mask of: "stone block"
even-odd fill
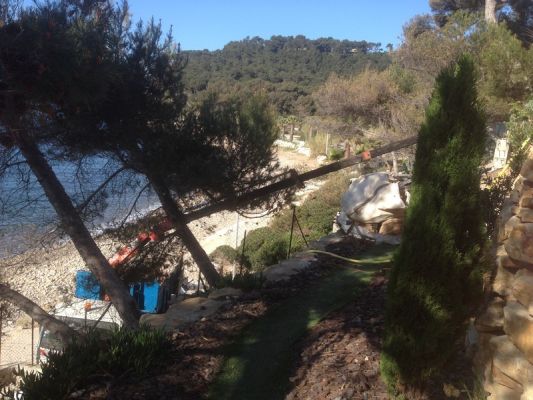
[[[508,254],[504,244],[507,242],[503,242],[505,243],[501,245],[497,248],[496,255],[497,259],[496,257],[497,266],[500,267],[510,269],[518,269],[519,267],[511,258]]]
[[[529,315],[528,310],[519,303],[514,301],[509,301],[504,308],[504,330],[514,344],[524,355],[524,356],[530,363],[533,362],[533,318]]]
[[[533,182],[533,159],[527,159],[522,166],[520,173],[520,175],[523,179],[524,181]]]
[[[227,298],[235,298],[239,297],[243,294],[242,290],[235,288],[229,287],[225,287],[223,288],[214,290],[209,294],[208,298],[214,300],[223,300]]]
[[[513,203],[517,204],[518,203],[523,191],[524,185],[523,183],[524,181],[523,177],[519,175],[514,181],[512,185],[511,194],[510,192],[509,197]]]
[[[533,222],[533,209],[529,208],[519,207],[516,214],[519,219],[520,219],[522,223],[529,223]]]
[[[263,272],[263,277],[269,282],[275,282],[288,280],[292,276],[297,274],[301,272],[312,265],[315,259],[300,259],[298,258],[294,259],[290,258],[292,259],[282,261],[278,264],[271,266],[267,267]]]
[[[222,305],[228,302],[199,297],[193,297],[171,305],[165,314],[145,314],[141,316],[140,322],[148,324],[155,328],[162,328],[168,330],[173,330],[182,328],[190,324],[203,318],[208,317],[216,313]]]
[[[490,348],[492,349],[493,357],[493,366],[502,372],[507,376],[517,382],[525,388],[532,384],[533,384],[533,365],[525,358],[523,354],[512,342],[506,334],[501,336],[493,337],[490,341]]]
[[[386,235],[399,235],[402,233],[403,225],[403,220],[399,218],[390,218],[383,222],[380,228],[379,233],[379,234]]]
[[[521,400],[522,392],[514,390],[502,385],[495,383],[485,385],[485,389],[489,394],[486,400]]]
[[[476,321],[475,325],[476,329],[480,332],[488,332],[501,331],[504,322],[503,315],[503,309],[505,305],[505,300],[497,297],[490,301],[486,310]]]
[[[516,216],[512,214],[511,213],[511,217],[504,223],[502,228],[500,228],[499,236],[498,238],[500,243],[504,242],[507,238],[508,239],[510,235],[514,228],[518,226],[522,223],[520,219]]]
[[[510,257],[514,260],[520,263],[533,264],[533,223],[525,223],[514,227],[505,243],[505,249]]]
[[[523,192],[519,201],[519,206],[523,208],[528,208],[533,209],[533,188],[527,187]]]
[[[511,292],[512,285],[514,277],[514,274],[500,265],[497,269],[496,275],[492,287],[494,292],[498,294],[503,297],[507,297]]]
[[[526,269],[522,269],[515,274],[512,285],[512,293],[514,297],[521,304],[527,309],[529,314],[533,316],[533,272]]]
[[[529,385],[526,387],[524,387],[524,391],[520,399],[521,400],[529,400],[533,399],[533,385]]]
[[[493,366],[492,373],[493,381],[498,384],[505,386],[517,392],[523,393],[523,387],[521,384],[504,373],[498,368],[495,366]]]

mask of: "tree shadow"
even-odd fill
[[[354,300],[370,280],[373,273],[380,269],[380,265],[373,265],[361,271],[353,267],[339,267],[339,270],[269,310],[265,316],[251,324],[236,341],[227,347],[225,360],[221,372],[211,387],[209,398],[220,400],[225,399],[237,399],[272,400],[284,398],[290,386],[289,379],[295,363],[294,353],[299,341],[308,333],[310,328],[331,312]],[[377,253],[370,256],[375,257],[383,254],[384,248]]]

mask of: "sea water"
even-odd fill
[[[7,174],[0,177],[0,259],[21,253],[30,248],[38,247],[58,239],[56,232],[58,224],[57,214],[48,201],[39,183],[26,165],[22,164],[9,170]],[[84,218],[86,225],[93,234],[98,234],[108,227],[115,226],[126,220],[130,221],[136,219],[159,206],[157,198],[147,185],[146,179],[140,175],[129,172],[123,172],[114,178],[99,195],[97,203],[103,207],[91,208],[94,212]],[[77,162],[59,161],[51,162],[51,166],[75,205],[80,205],[116,171],[120,168],[117,162],[103,157],[89,157]]]

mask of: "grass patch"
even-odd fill
[[[208,398],[217,400],[230,399],[274,400],[283,398],[288,388],[288,381],[294,355],[293,351],[294,344],[322,319],[330,313],[356,298],[361,288],[369,282],[373,273],[379,269],[378,261],[386,262],[390,260],[393,248],[389,246],[379,246],[366,253],[359,255],[358,259],[364,259],[369,262],[358,266],[358,268],[364,267],[367,271],[359,272],[349,267],[341,267],[326,278],[316,284],[305,289],[268,312],[265,316],[251,324],[234,343],[226,348],[226,357],[220,373],[210,389]]]

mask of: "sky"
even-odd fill
[[[428,0],[306,0],[261,0],[129,0],[130,8],[134,20],[154,18],[161,21],[166,30],[172,25],[175,42],[180,42],[182,50],[220,49],[228,42],[256,36],[268,39],[273,35],[292,36],[301,34],[311,39],[322,37],[332,37],[336,39],[363,40],[370,42],[380,42],[384,48],[387,43],[392,43],[395,47],[401,40],[402,26],[415,15],[429,12]]]

